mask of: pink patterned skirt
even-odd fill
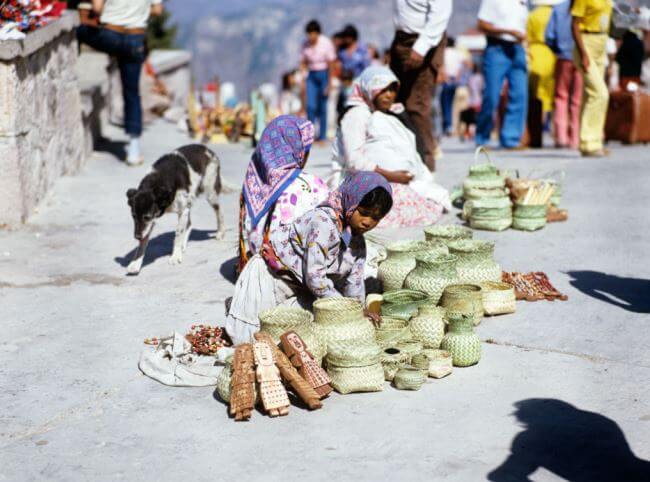
[[[382,220],[378,226],[382,228],[424,226],[435,224],[442,217],[443,211],[443,207],[435,201],[420,195],[407,185],[391,183],[393,194],[393,206],[391,210]]]

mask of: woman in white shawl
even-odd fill
[[[443,210],[451,210],[449,195],[445,189],[434,182],[433,174],[427,169],[418,153],[415,133],[407,127],[408,119],[402,105],[394,103],[399,85],[398,79],[389,68],[382,66],[371,66],[364,70],[356,81],[345,112],[342,116],[333,149],[333,171],[327,183],[334,189],[348,173],[364,170],[378,172],[390,182],[393,189],[393,208],[381,224],[385,227],[402,227],[432,224],[440,220]]]

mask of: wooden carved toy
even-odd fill
[[[308,350],[304,342],[298,334],[293,331],[289,331],[281,336],[281,345],[284,352],[290,359],[293,366],[297,368],[301,376],[311,385],[321,398],[325,397],[333,390],[330,384],[330,379],[326,372],[318,365],[313,356]]]
[[[288,414],[288,409],[290,404],[287,393],[280,379],[280,372],[275,364],[271,348],[266,342],[255,342],[253,345],[255,360],[257,367],[257,379],[263,405],[268,414],[272,417]]]
[[[235,417],[236,421],[250,420],[255,403],[255,369],[253,346],[250,344],[241,344],[236,348],[233,360],[233,372],[231,383],[230,414]]]

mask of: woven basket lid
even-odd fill
[[[485,251],[493,251],[495,244],[494,242],[484,240],[468,239],[458,240],[450,242],[448,246],[451,253],[457,253],[455,252],[465,253],[469,253]]]

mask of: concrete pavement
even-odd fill
[[[17,232],[0,231],[0,311],[4,333],[0,340],[0,480],[261,480],[433,480],[458,481],[495,480],[650,480],[650,439],[650,262],[648,258],[650,154],[646,147],[614,147],[611,159],[582,159],[572,152],[551,150],[496,153],[494,161],[501,167],[520,169],[520,173],[566,170],[564,205],[570,211],[570,222],[553,224],[539,232],[474,233],[477,238],[496,240],[496,259],[506,270],[545,270],[556,287],[570,296],[567,302],[518,303],[515,315],[485,319],[477,331],[483,340],[483,358],[477,367],[458,369],[447,379],[429,381],[420,392],[400,392],[387,385],[382,393],[333,396],[313,414],[293,406],[288,417],[274,420],[256,413],[250,423],[238,424],[227,418],[225,405],[216,399],[212,389],[168,388],[139,373],[137,362],[144,338],[186,330],[193,321],[222,321],[224,299],[232,294],[232,260],[236,253],[237,193],[223,196],[228,233],[222,242],[210,238],[215,227],[213,211],[201,201],[192,213],[194,229],[182,266],[168,266],[175,220],[170,214],[158,224],[140,276],[125,277],[125,267],[135,246],[125,191],[138,183],[149,167],[127,168],[107,152],[98,152],[80,175],[61,179],[27,225]],[[447,139],[437,180],[447,187],[461,183],[472,160],[472,147]],[[143,143],[148,165],[161,154],[189,141],[172,126],[161,122],[147,129]],[[239,185],[251,151],[246,145],[215,146],[222,159],[224,178]],[[316,147],[308,170],[321,175],[328,170],[328,150]],[[419,230],[383,233],[388,237],[422,236]]]

